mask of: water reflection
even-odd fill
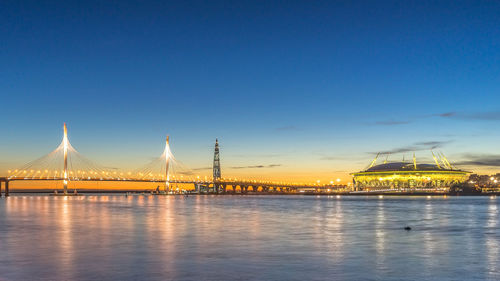
[[[395,280],[406,279],[410,276],[415,279],[500,279],[498,262],[500,253],[499,219],[498,198],[357,197],[259,196],[193,196],[189,197],[153,196],[90,196],[78,197],[16,196],[0,199],[0,280],[31,280],[35,277],[50,280],[96,280],[109,279],[124,280],[137,279],[160,280],[275,280],[374,279]],[[414,228],[407,233],[401,228],[409,224]]]
[[[376,257],[377,267],[381,269],[381,270],[385,270],[384,265],[385,267],[385,253],[386,249],[385,245],[386,243],[385,239],[386,234],[386,230],[385,219],[386,221],[385,213],[385,209],[384,205],[387,200],[384,200],[382,196],[377,202],[375,222],[376,227],[375,230],[375,239]]]
[[[500,235],[498,232],[498,219],[499,221],[498,212],[498,200],[490,200],[488,207],[488,216],[486,236],[486,248],[488,264],[488,278],[495,279],[495,277],[498,278],[498,274],[500,271],[499,263],[500,241]]]

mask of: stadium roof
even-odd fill
[[[415,169],[414,163],[402,162],[390,162],[392,163],[387,163],[376,165],[367,169],[365,172],[369,172],[392,171],[425,171],[448,170],[452,170],[447,168],[441,167],[436,166],[438,165],[430,164],[417,164]]]

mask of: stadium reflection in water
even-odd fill
[[[153,280],[233,280],[236,276],[243,280],[255,280],[382,279],[386,280],[415,279],[500,279],[498,260],[500,256],[499,199],[484,197],[367,197],[259,196],[192,196],[187,198],[170,196],[88,196],[80,197],[15,196],[0,200],[0,280],[27,280],[35,276],[41,279],[56,280],[144,279]],[[413,226],[411,232],[401,229],[407,225]]]

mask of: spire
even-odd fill
[[[417,170],[417,164],[416,159],[415,152],[413,152],[413,157],[414,169]]]
[[[63,123],[63,131],[64,129],[63,133],[64,135],[63,140],[67,140],[66,141],[68,140],[67,127],[66,123]]]
[[[216,137],[216,141],[214,151],[213,170],[213,183],[215,193],[219,193],[220,187],[221,189],[221,184],[218,182],[221,178],[221,176],[220,155],[218,139]]]
[[[220,157],[220,153],[218,140],[216,137],[216,141],[214,151],[213,171],[213,180],[216,181],[220,179],[221,177]]]

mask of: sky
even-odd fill
[[[105,166],[126,169],[142,166],[162,153],[165,135],[170,135],[172,150],[177,159],[201,175],[210,175],[215,138],[220,139],[222,176],[277,180],[326,181],[338,178],[349,183],[350,173],[364,169],[378,152],[390,153],[389,162],[410,159],[414,151],[419,162],[432,162],[430,150],[441,151],[458,167],[481,173],[500,173],[500,1],[126,1],[6,1],[0,2],[0,95],[1,99],[0,166],[2,173],[46,154],[57,147],[62,139],[62,123],[67,122],[71,144],[86,157]]]

